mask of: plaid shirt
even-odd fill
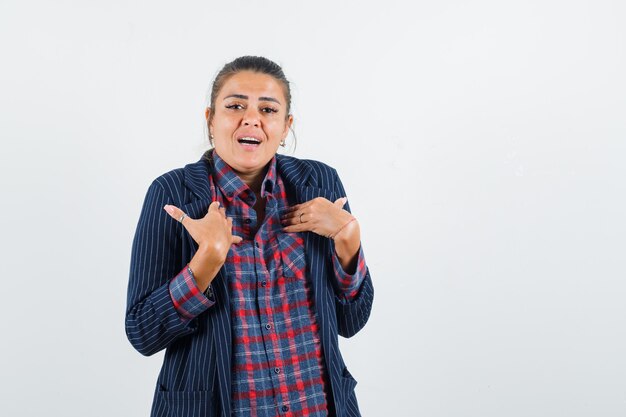
[[[261,189],[261,196],[266,202],[266,213],[262,224],[258,224],[257,215],[253,208],[257,197],[223,160],[213,151],[215,174],[209,180],[212,197],[225,207],[227,216],[233,219],[233,234],[243,237],[241,244],[232,246],[225,263],[229,284],[233,333],[232,396],[233,414],[237,416],[267,417],[286,416],[327,416],[327,385],[318,327],[312,301],[311,289],[305,276],[306,264],[303,238],[297,233],[282,232],[280,216],[288,206],[285,189],[276,169],[276,159],[272,159]],[[189,270],[185,268],[170,283],[171,298],[182,319],[188,321],[215,303],[212,297],[200,292]],[[359,250],[356,272],[351,275],[344,272],[334,251],[332,258],[340,296],[349,300],[354,297],[365,275],[364,254]]]

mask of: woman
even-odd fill
[[[145,356],[166,349],[152,408],[152,416],[360,416],[354,392],[356,383],[345,366],[338,348],[338,336],[351,337],[365,325],[370,313],[374,290],[360,245],[360,225],[349,212],[343,188],[335,170],[321,163],[276,154],[292,126],[290,86],[278,64],[261,57],[241,57],[225,65],[214,81],[206,117],[212,148],[197,162],[161,175],[151,184],[144,203],[133,244],[125,329],[132,345]]]

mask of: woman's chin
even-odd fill
[[[257,157],[253,158],[247,157],[249,158],[237,158],[234,163],[231,167],[236,171],[240,173],[247,174],[253,174],[264,169],[268,163],[272,159]]]

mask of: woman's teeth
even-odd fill
[[[238,142],[244,144],[246,144],[255,145],[260,143],[260,140],[250,137],[244,137],[239,139],[238,138]]]

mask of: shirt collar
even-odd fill
[[[213,174],[216,186],[220,189],[225,197],[230,200],[238,196],[245,201],[255,201],[254,194],[250,189],[224,160],[220,158],[218,154],[213,150],[214,171]],[[276,155],[269,161],[269,166],[261,187],[261,197],[264,198],[268,195],[271,195],[277,188],[276,184],[277,180]]]

